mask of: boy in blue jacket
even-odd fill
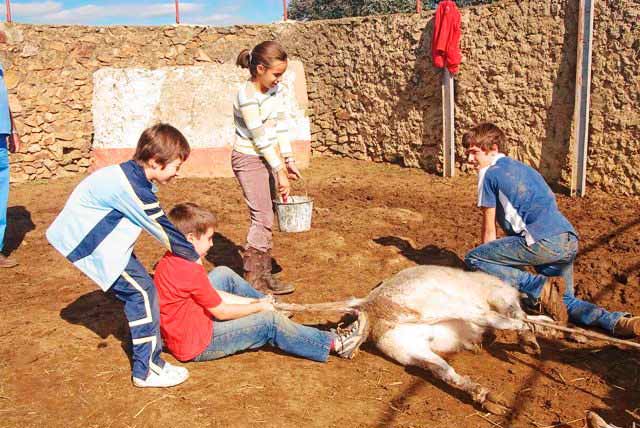
[[[159,124],[145,130],[140,137],[133,159],[122,164],[109,166],[95,172],[78,184],[62,211],[47,230],[46,235],[50,243],[72,263],[99,285],[102,290],[111,292],[124,303],[125,314],[129,324],[133,345],[133,385],[140,387],[170,387],[184,382],[189,376],[185,368],[171,365],[161,359],[162,345],[159,326],[159,307],[153,280],[133,253],[133,247],[143,228],[175,255],[195,262],[200,258],[194,248],[168,219],[159,204],[154,183],[165,184],[178,174],[179,167],[189,156],[190,148],[186,139],[178,130],[168,124]]]
[[[582,325],[597,326],[616,336],[631,337],[640,335],[640,317],[633,317],[624,312],[610,312],[592,303],[575,298],[573,287],[573,265],[578,249],[578,235],[572,225],[559,211],[554,194],[539,173],[532,168],[502,154],[506,148],[506,137],[500,128],[488,122],[477,126],[463,136],[463,140],[470,162],[474,164],[479,173],[478,190],[478,205],[483,211],[482,236],[483,244],[472,250],[465,257],[466,264],[471,268],[478,269],[498,277],[524,293],[557,321],[563,323],[569,320]],[[496,221],[507,236],[498,240],[496,235]],[[532,266],[536,275],[522,269],[527,266]]]

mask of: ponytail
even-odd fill
[[[251,56],[249,49],[245,49],[241,51],[237,57],[236,61],[236,65],[244,69],[246,69],[250,68]]]

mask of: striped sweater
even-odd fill
[[[123,272],[132,255],[134,245],[143,228],[174,254],[189,260],[196,261],[199,257],[194,248],[169,220],[160,206],[155,193],[155,186],[147,179],[143,169],[132,160],[118,165],[109,166],[95,172],[78,184],[69,198],[62,211],[46,231],[46,236],[51,245],[104,290],[108,290]]]
[[[234,145],[234,150],[247,155],[256,155],[264,157],[274,171],[280,170],[283,166],[278,151],[282,157],[288,158],[292,156],[292,151],[288,127],[284,93],[286,89],[284,85],[278,84],[265,93],[258,91],[252,82],[248,81],[239,90],[234,105],[234,119],[236,139]]]

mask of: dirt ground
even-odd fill
[[[488,416],[465,396],[419,369],[405,368],[385,358],[370,344],[352,361],[332,357],[326,365],[288,356],[270,349],[244,353],[213,362],[187,364],[192,376],[184,385],[164,390],[140,390],[131,386],[128,353],[128,331],[120,303],[102,292],[51,248],[45,240],[44,232],[80,178],[13,186],[10,194],[8,248],[22,264],[16,269],[0,271],[0,427],[335,427],[582,427],[584,412],[591,408],[613,424],[629,428],[640,405],[640,354],[601,344],[584,345],[558,341],[542,341],[543,354],[539,359],[520,352],[514,333],[501,334],[477,353],[464,352],[448,358],[454,368],[501,394],[511,403],[512,413],[505,417]],[[292,302],[319,302],[366,295],[377,283],[404,268],[418,264],[460,265],[465,252],[478,243],[480,214],[475,207],[475,176],[447,180],[401,167],[316,157],[306,175],[309,194],[315,198],[313,230],[300,234],[275,233],[275,253],[283,279],[295,283],[297,291],[285,299]],[[640,313],[640,199],[618,198],[593,191],[584,200],[559,196],[559,204],[581,235],[581,252],[576,265],[577,294],[612,309]],[[243,244],[249,218],[235,179],[182,179],[161,189],[160,198],[165,209],[180,201],[193,200],[218,212],[221,222],[208,262],[240,269],[239,245]],[[149,268],[164,250],[148,236],[143,236],[135,252]],[[316,325],[328,321],[322,318],[295,318]]]

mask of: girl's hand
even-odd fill
[[[287,175],[287,171],[284,167],[277,172],[278,192],[282,197],[284,201],[289,195],[291,190],[291,188]]]
[[[295,163],[291,158],[291,160],[287,159],[285,163],[288,174],[288,178],[293,180],[297,180],[301,178],[301,174]]]

